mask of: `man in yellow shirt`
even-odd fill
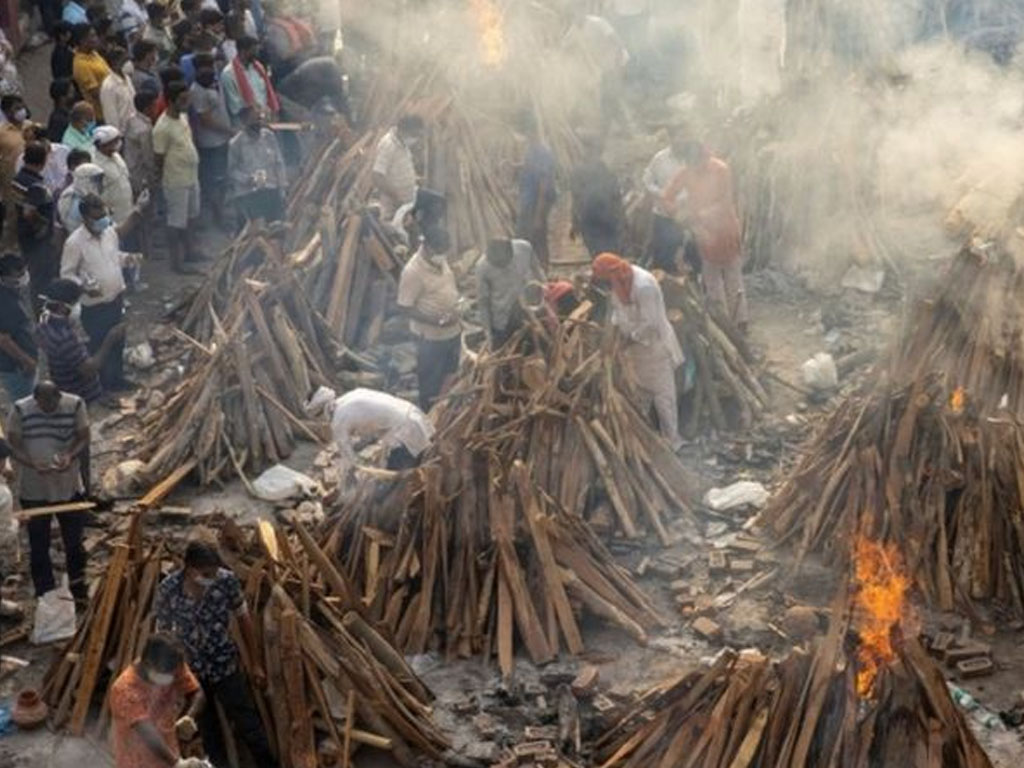
[[[181,81],[174,81],[167,86],[167,108],[157,121],[152,134],[153,149],[164,195],[172,268],[178,273],[194,273],[194,269],[187,268],[185,261],[202,259],[195,251],[192,234],[200,209],[200,192],[198,178],[199,155],[193,140],[188,117],[189,101],[188,85]]]
[[[93,107],[97,120],[102,122],[103,118],[100,96],[100,90],[104,80],[111,72],[108,64],[98,50],[99,38],[93,27],[83,25],[75,27],[73,34],[73,78],[82,95]]]

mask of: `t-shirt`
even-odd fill
[[[143,678],[134,664],[121,673],[110,688],[110,704],[112,719],[112,747],[116,768],[166,768],[166,763],[155,755],[139,735],[134,725],[148,721],[154,725],[173,755],[180,756],[180,750],[175,729],[176,722],[183,712],[187,697],[199,690],[199,683],[187,666],[182,665],[171,685],[164,687],[155,686]]]
[[[52,413],[43,412],[32,395],[16,402],[9,417],[7,433],[20,435],[23,451],[34,462],[47,464],[59,453],[66,453],[76,441],[78,432],[88,429],[87,407],[81,397],[62,391],[56,410]],[[27,501],[59,503],[68,501],[83,491],[78,455],[66,470],[41,473],[30,467],[20,464],[20,498]]]
[[[108,64],[99,52],[95,51],[88,53],[76,50],[73,61],[73,78],[80,91],[94,108],[97,121],[102,121],[104,116],[99,95],[99,91],[105,79],[111,72]]]
[[[398,306],[416,309],[430,315],[455,315],[458,307],[459,293],[454,276],[446,260],[442,258],[440,268],[428,263],[420,249],[409,261],[402,270],[399,282],[397,301]],[[447,340],[457,336],[462,332],[458,323],[445,327],[439,327],[412,320],[409,325],[413,333],[426,340]]]
[[[192,187],[198,184],[198,167],[199,159],[187,118],[184,114],[173,118],[166,112],[160,116],[153,130],[153,148],[155,155],[164,155],[163,186],[169,189],[176,189]]]
[[[230,126],[230,120],[223,97],[218,87],[207,88],[197,83],[193,83],[190,88],[191,102],[191,107],[196,116],[194,123],[194,138],[196,147],[205,149],[225,146],[232,138],[230,134],[222,131],[212,130],[204,126],[198,116],[212,112],[215,120],[226,126]]]
[[[44,355],[49,377],[62,391],[74,394],[91,403],[103,394],[98,375],[84,376],[80,369],[89,356],[85,343],[68,317],[53,315],[44,310],[37,329],[40,348]]]
[[[502,268],[495,266],[486,258],[481,259],[476,268],[476,275],[478,287],[479,306],[483,322],[486,328],[502,332],[508,329],[510,323],[517,313],[520,299],[529,281],[534,278],[535,256],[529,241],[517,239],[512,241],[513,256],[509,264]]]

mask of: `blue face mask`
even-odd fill
[[[88,229],[95,234],[100,234],[109,228],[112,224],[111,218],[108,216],[103,216],[101,218],[87,222]]]
[[[90,137],[92,137],[97,126],[96,121],[89,121],[85,126],[85,134]]]

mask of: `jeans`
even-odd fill
[[[26,373],[21,367],[13,371],[0,371],[0,381],[9,398],[12,403],[16,401],[32,394],[36,379],[36,372]]]
[[[419,406],[424,412],[428,411],[442,391],[446,378],[457,370],[461,351],[461,336],[456,336],[452,339],[438,340],[419,339],[417,343],[417,371],[419,395]]]
[[[85,574],[87,555],[83,545],[83,535],[88,512],[71,512],[56,515],[64,545],[70,590],[76,601],[85,602],[89,598]],[[30,569],[36,596],[40,597],[56,587],[50,551],[53,515],[44,515],[28,519],[27,526],[30,548]],[[24,510],[50,505],[55,502],[21,499],[21,505]],[[68,501],[81,501],[81,496],[77,495]]]
[[[225,768],[229,765],[223,736],[215,702],[219,702],[234,733],[247,747],[256,765],[260,768],[274,768],[279,764],[272,754],[264,731],[264,727],[252,699],[246,680],[241,672],[236,672],[228,677],[215,683],[200,680],[206,701],[198,722],[204,748],[211,763],[217,768]]]
[[[112,329],[124,320],[123,294],[110,301],[92,306],[83,306],[81,320],[82,326],[89,338],[88,348],[91,355],[95,355]],[[123,365],[124,343],[123,339],[112,346],[102,364],[99,371],[100,379],[105,390],[120,387],[124,380]]]

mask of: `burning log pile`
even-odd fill
[[[878,766],[990,768],[990,762],[955,705],[942,675],[915,638],[901,636],[907,579],[898,572],[898,552],[866,540],[861,541],[863,560],[858,562],[856,592],[849,598],[844,590],[834,607],[831,629],[812,652],[796,651],[775,665],[755,651],[724,651],[709,669],[689,673],[645,693],[595,744],[602,768],[641,768],[699,764],[708,768],[742,766]]]
[[[995,600],[1016,616],[1024,616],[1024,544],[1016,514],[1024,502],[1019,476],[1024,442],[1023,428],[1011,416],[1021,408],[1022,381],[1019,357],[1021,326],[1015,297],[1021,279],[1006,264],[987,261],[967,250],[953,264],[953,273],[936,299],[920,305],[908,336],[898,349],[889,382],[844,402],[831,416],[788,481],[772,499],[759,520],[781,542],[794,542],[799,562],[808,552],[819,551],[840,562],[850,555],[844,544],[860,531],[900,545],[910,574],[929,602],[945,611],[970,600]]]
[[[667,517],[687,510],[686,472],[670,449],[645,421],[616,382],[612,357],[585,343],[593,329],[580,321],[588,309],[585,304],[564,327],[548,360],[505,351],[482,354],[463,369],[445,404],[436,409],[438,436],[418,472],[405,475],[382,501],[375,487],[365,500],[345,506],[329,534],[325,548],[340,559],[343,571],[358,585],[371,617],[387,626],[407,653],[423,653],[441,636],[448,656],[497,655],[503,672],[510,673],[513,659],[513,623],[534,662],[551,659],[562,643],[573,654],[584,650],[577,617],[579,606],[617,625],[643,644],[647,629],[662,623],[655,608],[607,552],[587,521],[606,516],[624,537],[637,538],[643,525],[668,543]]]
[[[265,523],[252,541],[229,523],[222,534],[236,550],[224,552],[243,583],[246,599],[259,635],[260,667],[267,671],[268,686],[255,699],[270,742],[285,768],[304,768],[318,763],[317,755],[345,755],[343,764],[349,764],[349,754],[363,745],[388,751],[404,767],[417,766],[418,755],[438,758],[449,745],[431,721],[431,693],[388,642],[353,609],[350,587],[299,523],[292,537]],[[173,567],[173,558],[163,543],[147,543],[137,514],[124,541],[114,548],[112,559],[76,634],[47,673],[43,693],[51,709],[52,725],[81,736],[98,704],[98,732],[105,732],[111,720],[106,692],[115,674],[133,662],[154,630],[153,599],[161,576]],[[242,643],[242,665],[249,672],[256,667]],[[230,747],[233,743],[230,731],[225,731]]]

